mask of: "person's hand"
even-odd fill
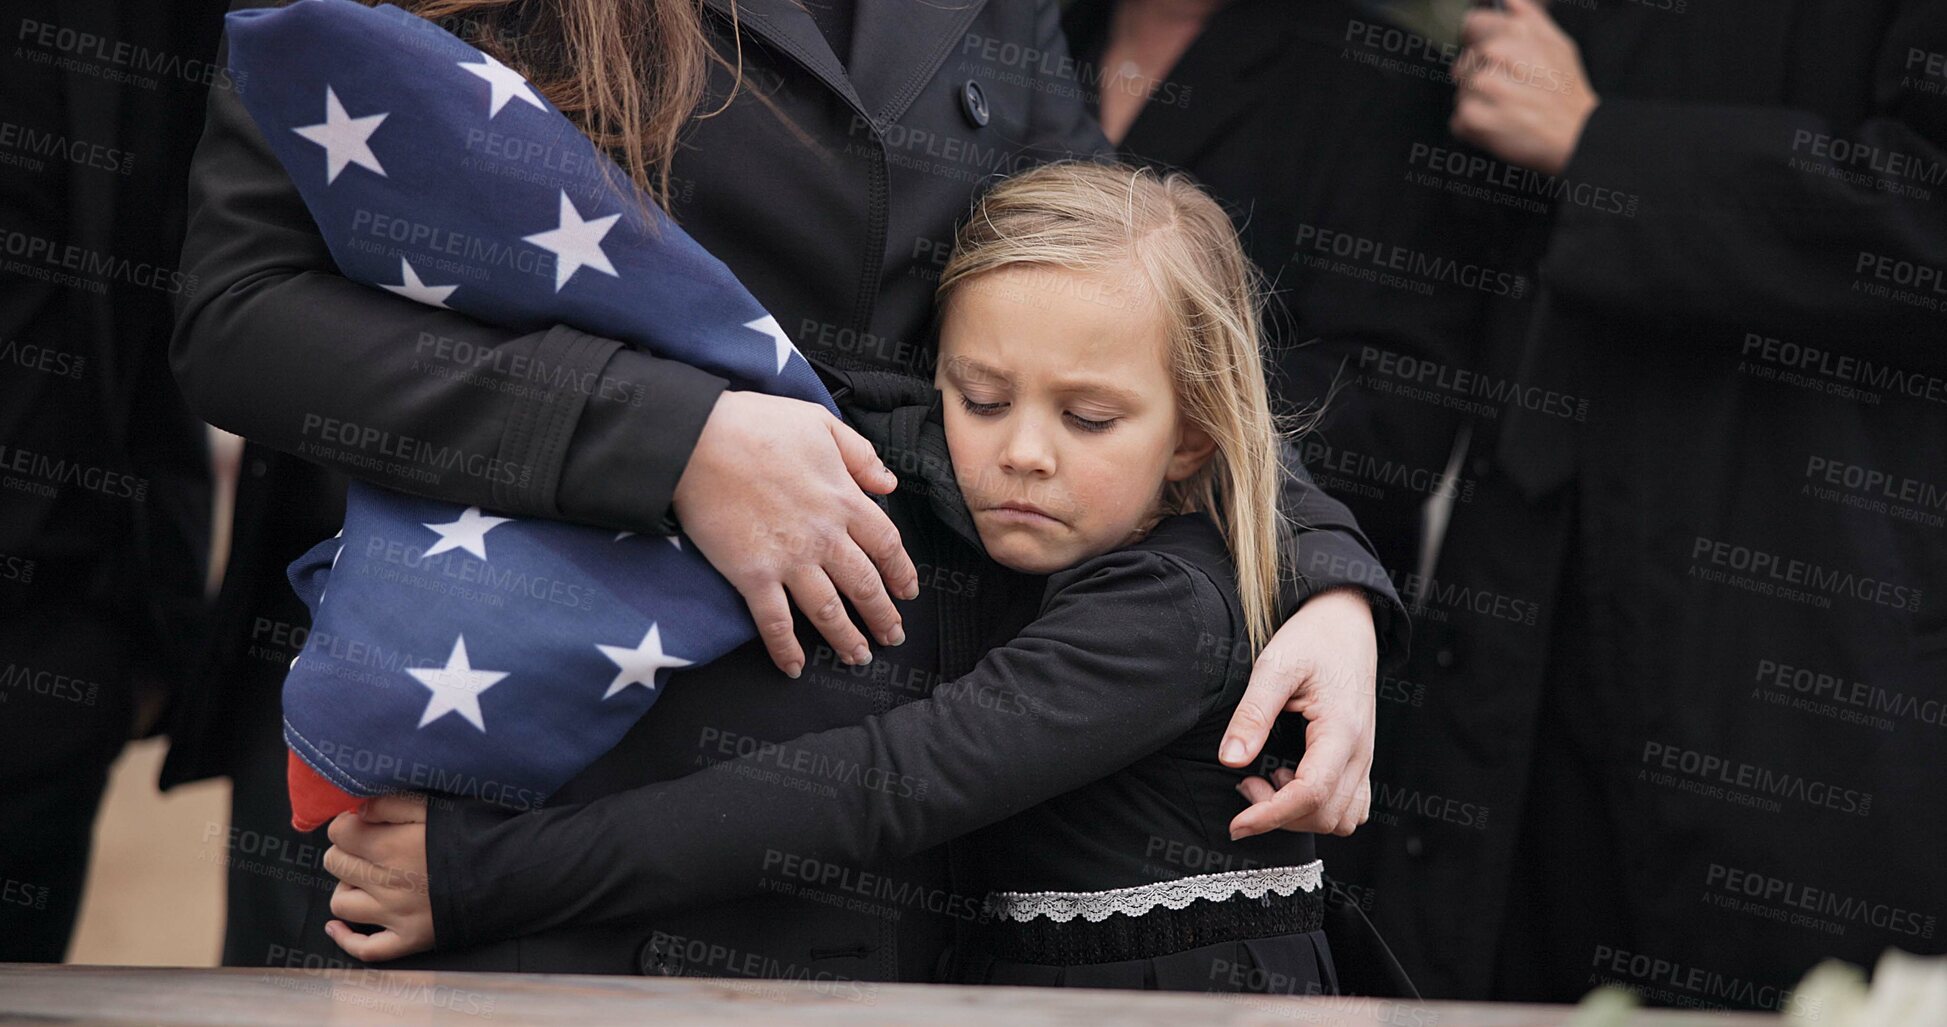
[[[340,880],[330,900],[330,913],[344,919],[328,921],[325,933],[347,953],[365,962],[379,962],[432,949],[435,941],[427,873],[425,796],[405,794],[380,797],[369,802],[362,813],[343,812],[330,823],[326,832],[332,844],[323,855],[323,867]],[[384,929],[368,936],[353,931],[345,921],[379,926]]]
[[[849,598],[882,645],[899,645],[904,639],[902,619],[887,592],[908,600],[918,595],[918,574],[892,522],[864,493],[891,493],[897,482],[866,439],[817,404],[748,391],[726,391],[719,397],[674,492],[673,508],[691,542],[743,596],[774,663],[795,679],[806,665],[786,593],[804,611],[843,662],[856,665],[870,662],[868,642],[847,614],[840,595]]]
[[[1457,97],[1449,128],[1457,138],[1483,149],[1508,162],[1551,175],[1561,174],[1573,155],[1586,122],[1600,100],[1589,85],[1578,47],[1533,0],[1507,0],[1506,11],[1475,8],[1467,13],[1462,30],[1463,50],[1453,66]]]
[[[1230,822],[1233,840],[1277,829],[1347,836],[1368,818],[1371,795],[1369,775],[1374,745],[1377,644],[1370,603],[1358,589],[1338,588],[1311,597],[1278,630],[1257,657],[1247,690],[1228,726],[1219,759],[1233,768],[1245,766],[1259,754],[1280,711],[1297,712],[1307,719],[1305,751],[1295,773],[1282,767],[1273,771],[1269,781],[1259,775],[1246,778],[1238,788],[1252,804]]]

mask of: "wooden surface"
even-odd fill
[[[209,1025],[408,1024],[674,1025],[790,1022],[851,1027],[903,1024],[1092,1025],[1096,1027],[1239,1027],[1283,1024],[1406,1027],[1552,1027],[1573,1021],[1569,1007],[1434,1003],[1422,1006],[1354,998],[1287,998],[1084,990],[690,978],[635,978],[570,975],[480,974],[353,970],[197,969],[0,964],[0,1023],[195,1024]],[[1727,1027],[1782,1023],[1778,1017],[1639,1010],[1627,1023],[1633,1027]]]

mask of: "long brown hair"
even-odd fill
[[[701,0],[404,0],[403,8],[444,28],[523,75],[599,147],[613,155],[631,180],[667,211],[669,204],[671,166],[682,130],[692,118],[710,117],[724,109],[699,114],[712,63],[734,71],[735,79],[724,106],[743,84],[741,39],[733,59],[718,53],[707,28]],[[736,7],[732,3],[733,37]]]

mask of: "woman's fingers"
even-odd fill
[[[848,527],[849,536],[876,568],[884,588],[902,599],[910,600],[917,597],[919,589],[918,573],[914,563],[904,547],[899,531],[885,512],[868,500],[861,498],[855,506],[855,513]]]
[[[837,589],[823,566],[811,565],[798,568],[787,577],[786,583],[793,600],[832,647],[842,661],[849,664],[860,665],[871,662],[870,648],[865,637],[852,622]]]
[[[861,489],[874,494],[888,494],[897,486],[897,479],[891,470],[885,467],[870,442],[841,420],[827,414],[827,424],[848,472]]]
[[[873,636],[883,645],[897,645],[904,641],[903,618],[888,594],[886,578],[868,555],[865,545],[857,537],[849,535],[828,560],[826,570],[828,577],[853,604]],[[896,537],[897,533],[887,521],[885,526]]]
[[[774,664],[789,677],[798,678],[805,664],[804,654],[796,638],[794,619],[783,585],[774,581],[767,581],[760,585],[744,590],[743,594],[759,633]]]

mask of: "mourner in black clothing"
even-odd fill
[[[772,550],[751,544],[750,523],[899,534],[917,566],[917,598],[887,603],[885,586],[829,566],[882,642],[903,624],[905,642],[861,660],[851,654],[862,637],[836,602],[811,604],[816,623],[748,647],[688,676],[618,748],[553,797],[554,809],[630,823],[635,788],[684,775],[751,745],[853,723],[922,696],[975,664],[1009,581],[935,520],[911,478],[880,512],[826,479],[873,470],[844,466],[824,425],[771,415],[759,396],[722,392],[721,380],[564,327],[520,337],[339,279],[297,195],[234,97],[216,97],[199,156],[186,258],[208,290],[182,309],[175,349],[179,377],[205,417],[286,452],[311,452],[306,418],[337,418],[531,469],[517,485],[454,474],[381,480],[382,484],[487,507],[641,531],[670,530],[670,512],[732,581],[767,579],[779,608],[787,585],[803,606],[821,569],[779,533]],[[854,376],[927,381],[935,363],[925,324],[953,225],[982,177],[1057,156],[1106,148],[1072,91],[1045,89],[1035,75],[992,73],[1023,45],[1058,53],[1062,43],[1053,4],[858,5],[846,65],[840,68],[810,10],[768,0],[730,5],[710,2],[695,29],[719,56],[670,161],[669,208],[690,233],[738,274],[813,360]],[[673,936],[758,959],[864,980],[928,979],[951,923],[920,909],[895,918],[772,895],[718,902],[704,887],[664,888],[654,867],[596,864],[562,832],[510,839],[492,810],[433,806],[423,837],[442,949],[425,964],[483,969],[674,972],[658,954]],[[1295,663],[1314,664],[1319,724],[1335,737],[1321,780],[1284,789],[1297,821],[1345,831],[1358,821],[1368,728],[1371,616],[1393,649],[1406,626],[1386,583],[1369,586],[1379,606],[1365,613],[1364,582],[1321,571],[1288,581],[1272,646],[1325,647]],[[538,863],[580,870],[678,902],[649,916],[606,922],[579,900],[529,920],[527,871]],[[1341,568],[1371,557],[1346,511],[1297,478],[1286,488],[1285,509],[1298,524],[1291,562],[1328,550]],[[444,339],[564,371],[505,391],[415,369],[417,343]],[[880,871],[935,888],[946,885],[946,852],[936,847],[891,861],[885,850],[863,856]],[[288,951],[335,958],[320,903]],[[586,375],[627,383],[643,402],[622,404],[572,387]],[[312,454],[353,474],[372,474],[356,453]],[[1239,815],[1262,830],[1285,805],[1274,800]],[[919,159],[941,138],[965,141],[952,160]],[[493,30],[483,37],[517,46],[530,36]],[[693,973],[733,973],[728,966],[696,965]]]
[[[1503,600],[1424,619],[1408,679],[1423,687],[1423,704],[1382,725],[1380,776],[1404,796],[1439,795],[1473,817],[1416,806],[1361,831],[1378,921],[1430,996],[1569,1000],[1603,980],[1659,992],[1672,1002],[1779,1008],[1792,984],[1826,957],[1870,966],[1886,946],[1938,954],[1947,940],[1929,924],[1947,905],[1947,881],[1922,856],[1947,850],[1939,737],[1947,699],[1947,616],[1939,592],[1947,554],[1938,490],[1886,483],[1947,481],[1947,360],[1936,288],[1947,262],[1941,171],[1947,160],[1947,6],[1902,0],[1538,6],[1509,0],[1507,13],[1473,12],[1461,47],[1455,132],[1490,152],[1497,177],[1540,174],[1553,191],[1534,319],[1511,403],[1473,425],[1474,501],[1457,505],[1435,578],[1447,587]],[[1707,987],[1639,977],[1643,958],[1689,968]],[[1517,69],[1547,69],[1552,78],[1524,82]]]
[[[8,6],[12,50],[1,65],[0,224],[7,254],[0,272],[0,883],[0,961],[61,961],[80,907],[96,815],[112,763],[130,738],[151,735],[189,672],[204,625],[203,589],[210,532],[211,468],[206,429],[189,411],[168,371],[171,297],[195,293],[202,283],[178,269],[191,141],[205,92],[234,90],[236,84],[201,60],[168,61],[163,72],[133,76],[73,41],[99,39],[139,54],[201,56],[213,46],[223,5],[202,0],[136,5],[81,5],[33,0]]]
[[[1299,445],[1317,484],[1351,508],[1396,583],[1418,571],[1422,515],[1429,499],[1460,500],[1469,482],[1444,474],[1461,411],[1414,388],[1424,368],[1452,374],[1480,369],[1501,323],[1523,315],[1533,289],[1522,273],[1522,255],[1539,233],[1497,197],[1481,198],[1451,187],[1440,166],[1474,156],[1448,133],[1452,86],[1367,56],[1366,34],[1396,32],[1363,0],[1078,0],[1064,14],[1064,28],[1107,133],[1125,159],[1188,171],[1230,210],[1247,252],[1269,283],[1268,329],[1279,404],[1290,411],[1316,411],[1316,424]]]

